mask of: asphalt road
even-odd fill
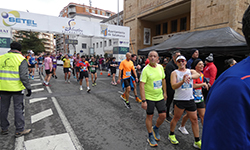
[[[24,147],[27,149],[32,149],[30,145],[29,146],[30,141],[37,141],[41,143],[45,137],[49,137],[64,134],[69,132],[67,124],[66,126],[57,109],[53,100],[56,99],[72,130],[79,144],[86,150],[145,150],[156,149],[161,150],[165,149],[172,150],[194,150],[193,144],[194,140],[191,127],[191,121],[187,122],[186,127],[190,134],[188,135],[184,135],[178,131],[178,127],[180,126],[181,120],[177,124],[175,132],[177,140],[179,140],[179,145],[172,145],[167,138],[169,133],[170,128],[169,123],[165,122],[161,125],[160,130],[161,140],[156,148],[151,148],[146,141],[148,135],[145,124],[146,112],[142,109],[140,104],[135,101],[133,92],[130,93],[131,96],[130,101],[132,109],[126,109],[120,97],[122,90],[120,85],[114,86],[110,84],[111,78],[107,76],[107,72],[103,72],[103,76],[98,73],[97,86],[93,87],[91,85],[91,92],[87,94],[85,80],[83,84],[84,91],[79,91],[79,84],[71,75],[71,83],[69,84],[64,82],[64,78],[61,65],[57,70],[58,79],[51,78],[51,92],[45,87],[41,85],[33,86],[34,89],[45,89],[38,92],[34,92],[31,97],[25,99],[25,109],[26,127],[34,129],[32,133],[24,137]],[[17,148],[14,136],[13,110],[13,106],[11,106],[9,118],[11,124],[9,129],[10,133],[7,135],[0,135],[0,149],[5,149],[7,150]],[[34,121],[34,115],[44,111],[48,111],[53,113],[38,121]],[[31,99],[40,98],[45,96],[46,100],[31,103]],[[155,109],[155,115],[153,119],[153,124],[155,124],[157,117],[157,112]],[[40,81],[30,80],[32,84],[37,83],[42,83],[42,78]],[[201,135],[202,127],[199,121]],[[39,149],[51,149],[42,147]],[[138,94],[139,96],[139,88],[137,88]]]

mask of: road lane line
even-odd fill
[[[44,88],[38,88],[40,89],[36,89],[30,90],[33,92],[45,91],[44,90]]]
[[[74,131],[66,117],[57,100],[55,97],[51,97],[52,101],[53,102],[58,113],[64,126],[72,141],[74,145],[76,150],[84,150],[83,146],[82,145],[76,135]],[[51,89],[49,88],[51,87],[46,86],[47,89],[49,93],[52,93]],[[43,76],[41,76],[43,80],[44,80]]]
[[[43,111],[37,114],[31,116],[31,122],[32,124],[43,119],[52,115],[53,115],[52,109],[48,109],[48,110]]]
[[[31,86],[43,85],[41,84],[43,83],[33,83],[35,84],[31,84]]]
[[[46,100],[48,98],[46,97],[42,97],[40,98],[34,98],[29,100],[29,103],[34,103],[39,101]]]

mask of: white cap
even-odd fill
[[[181,55],[177,57],[176,60],[177,62],[179,59],[183,59],[186,60],[186,58],[182,55]]]

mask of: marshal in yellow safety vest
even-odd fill
[[[15,92],[21,91],[25,88],[23,84],[20,80],[19,71],[19,67],[21,64],[21,62],[26,58],[21,55],[22,54],[9,52],[3,55],[0,55],[0,91],[4,91]]]

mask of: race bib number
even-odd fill
[[[204,98],[202,94],[202,90],[200,89],[196,90],[194,90],[194,99],[195,103],[199,103],[204,101]]]
[[[182,90],[185,90],[192,89],[192,84],[188,83],[183,83],[181,87]]]
[[[71,71],[71,68],[69,68],[69,71]]]
[[[154,89],[157,89],[162,88],[162,80],[157,80],[159,81],[154,81],[153,83]]]
[[[44,61],[39,61],[40,64],[44,63],[42,62]]]
[[[93,66],[91,70],[94,71],[95,71],[95,68]]]
[[[53,58],[53,62],[56,62],[58,60],[54,59]]]
[[[131,76],[131,72],[128,72],[127,70],[126,75],[127,76]]]
[[[31,63],[34,64],[35,64],[35,60],[32,60]]]

